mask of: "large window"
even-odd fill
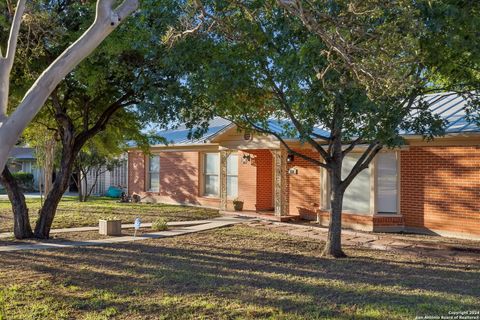
[[[26,173],[32,173],[32,162],[28,161],[26,161],[22,163],[22,171]]]
[[[369,214],[370,212],[370,196],[371,192],[370,185],[370,173],[369,169],[365,169],[358,174],[347,188],[344,195],[343,204],[343,210],[354,213]],[[350,153],[344,159],[342,169],[342,179],[345,179],[359,158],[361,154]]]
[[[152,155],[154,156],[150,156],[148,163],[148,191],[157,192],[159,192],[160,186],[160,156],[156,155]]]
[[[236,154],[230,154],[227,159],[227,197],[232,198],[236,198],[238,195],[238,155]]]
[[[219,197],[219,166],[220,168],[219,153],[206,153],[204,156],[203,176],[204,180],[204,196],[214,196]]]
[[[376,165],[377,169],[377,213],[397,213],[397,153],[390,152],[388,153],[379,153]]]

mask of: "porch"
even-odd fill
[[[268,220],[283,221],[288,221],[298,216],[288,216],[288,193],[286,153],[283,149],[240,149],[235,150],[229,149],[224,149],[220,151],[220,174],[219,181],[220,209],[225,213],[233,212],[234,214],[251,217],[260,217]],[[233,200],[235,200],[243,202],[243,211],[234,211],[233,204]],[[232,186],[236,187],[236,192],[232,192]],[[232,178],[237,181],[232,183]]]
[[[219,175],[219,186],[220,210],[228,214],[234,211],[232,203],[234,199],[243,202],[243,212],[233,212],[237,215],[262,217],[269,220],[284,221],[289,220],[293,217],[287,217],[289,209],[288,201],[287,162],[287,151],[281,147],[279,141],[270,136],[239,131],[234,125],[216,134],[209,142],[218,144],[220,162]]]

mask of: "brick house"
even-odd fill
[[[328,178],[325,170],[302,159],[290,155],[277,139],[271,136],[239,131],[234,124],[218,117],[211,122],[209,131],[196,141],[186,139],[188,131],[184,128],[163,132],[165,136],[172,144],[151,146],[151,155],[147,156],[135,148],[128,151],[128,193],[137,193],[153,201],[211,207],[229,211],[233,209],[232,200],[238,199],[244,202],[244,211],[263,215],[267,214],[280,220],[295,217],[319,221],[323,225],[328,225],[329,193]],[[405,135],[406,145],[394,150],[382,150],[367,170],[363,171],[347,189],[344,202],[343,226],[347,228],[370,231],[393,232],[406,231],[476,239],[480,239],[480,128],[468,122],[465,116],[465,100],[458,95],[436,94],[429,97],[432,110],[449,122],[445,136],[428,142],[418,136]],[[294,140],[287,140],[291,147],[305,154],[320,157],[310,146]],[[345,158],[344,169],[346,175],[362,151],[360,147]]]

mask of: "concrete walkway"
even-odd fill
[[[222,217],[209,220],[200,220],[204,223],[197,221],[183,221],[184,225],[190,224],[190,226],[183,227],[170,230],[151,233],[141,235],[134,238],[133,236],[124,236],[112,238],[80,241],[74,241],[54,242],[40,241],[35,243],[14,245],[0,246],[0,252],[7,252],[29,250],[37,250],[59,248],[65,248],[89,246],[94,246],[145,240],[152,239],[176,236],[199,232],[234,225],[240,223],[245,222],[245,219],[234,217]]]
[[[39,192],[31,192],[29,193],[24,193],[25,198],[30,199],[39,199],[41,196]],[[63,197],[78,197],[78,193],[74,192],[68,192],[64,193]],[[0,194],[0,200],[9,200],[8,195],[6,194]]]
[[[67,228],[51,229],[50,234],[54,234],[74,232],[99,231],[99,227],[77,227],[73,228]],[[211,220],[194,220],[192,221],[181,221],[167,222],[168,227],[184,227],[202,224],[209,223]],[[13,232],[7,232],[3,233],[0,233],[0,239],[10,238],[14,236]],[[122,224],[122,229],[134,229],[134,224]],[[141,226],[143,228],[150,228],[152,225],[152,223],[142,223]]]

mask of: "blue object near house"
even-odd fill
[[[107,191],[106,194],[107,197],[116,198],[120,198],[120,197],[122,193],[122,189],[118,187],[110,186]]]

